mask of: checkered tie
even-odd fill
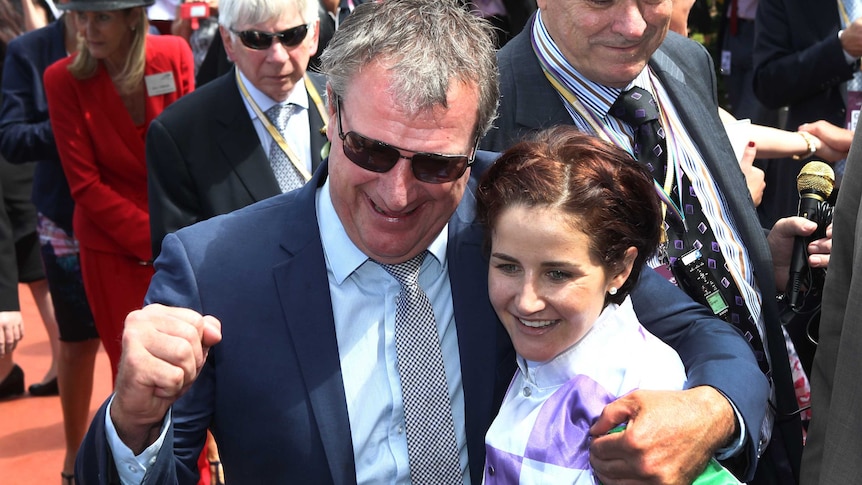
[[[272,169],[279,186],[282,193],[298,188],[304,184],[304,179],[281,148],[275,139],[273,139],[269,151],[269,158]],[[297,105],[284,103],[286,104],[276,104],[265,112],[266,116],[286,141],[287,122]]]
[[[396,310],[395,329],[398,365],[401,381],[411,478],[412,484],[461,484],[462,480],[458,450],[445,372],[434,314],[429,299],[418,283],[419,270],[428,251],[424,251],[410,260],[395,265],[379,264],[401,284]]]
[[[693,249],[700,250],[708,272],[717,283],[719,291],[727,304],[727,309],[717,316],[740,329],[752,346],[760,368],[767,377],[771,375],[763,343],[756,325],[738,287],[728,269],[723,254],[687,174],[681,173],[679,179],[675,178],[670,193],[671,198],[684,214],[688,230],[679,223],[669,224],[666,217],[664,228],[668,238],[667,251],[671,267],[679,257]],[[664,181],[667,165],[666,136],[658,118],[658,109],[652,94],[640,88],[635,87],[620,94],[611,109],[610,113],[635,128],[635,151],[637,160],[647,166],[656,181]],[[682,183],[681,191],[676,183],[676,179]]]

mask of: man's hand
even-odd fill
[[[24,335],[24,327],[22,315],[20,311],[4,311],[0,313],[0,359],[8,353],[13,351]]]
[[[136,455],[155,441],[164,418],[169,408],[191,385],[197,377],[206,359],[209,348],[221,341],[221,323],[212,316],[202,316],[191,309],[175,308],[154,304],[128,314],[123,335],[123,349],[115,389],[115,394],[111,410],[111,418],[121,439]]]
[[[833,163],[846,158],[849,151],[853,136],[853,132],[842,127],[837,126],[824,120],[820,120],[815,122],[803,124],[798,127],[798,131],[809,133],[817,138],[820,142],[814,156],[828,162]]]
[[[593,439],[590,449],[590,462],[598,478],[604,485],[623,484],[690,484],[703,470],[715,451],[730,442],[737,433],[735,413],[727,399],[715,389],[707,386],[701,386],[683,391],[635,391],[607,405],[602,414],[590,430]],[[606,435],[609,430],[621,423],[628,423],[622,432]]]
[[[857,58],[862,57],[862,17],[856,19],[842,31],[840,38],[840,42],[843,49],[845,51],[852,57]]]
[[[795,216],[787,218],[779,219],[772,228],[767,238],[773,260],[775,281],[777,290],[781,292],[785,291],[789,274],[794,241],[797,236],[810,236],[817,228],[817,224],[802,217]],[[830,259],[832,244],[832,224],[826,227],[826,237],[811,242],[808,246],[808,265],[813,268],[827,268]]]

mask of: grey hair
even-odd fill
[[[480,137],[489,130],[496,116],[499,95],[494,28],[486,21],[469,12],[454,0],[386,0],[382,2],[369,2],[359,5],[335,33],[321,58],[322,70],[327,76],[330,88],[336,96],[343,97],[352,80],[366,66],[375,61],[380,61],[388,68],[393,84],[388,88],[401,109],[414,113],[440,106],[447,107],[447,93],[452,80],[477,86],[479,98],[478,117],[475,136]]]
[[[219,0],[219,24],[229,30],[240,24],[246,24],[253,25],[280,18],[285,9],[294,8],[298,11],[304,23],[309,24],[318,19],[318,2],[314,0]],[[309,35],[314,32],[310,31]]]

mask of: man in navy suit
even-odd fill
[[[606,139],[634,153],[634,128],[617,116],[613,107],[622,91],[637,87],[649,92],[656,101],[666,139],[667,169],[655,177],[671,198],[680,192],[672,187],[685,175],[702,210],[695,209],[689,198],[681,207],[687,217],[694,218],[697,211],[716,236],[717,251],[703,242],[708,258],[717,259],[709,251],[720,252],[724,263],[703,273],[723,287],[737,286],[729,316],[739,308],[741,321],[757,324],[748,328],[731,318],[751,340],[755,332],[760,336],[774,390],[771,405],[776,421],[749,421],[743,416],[745,440],[736,447],[721,447],[719,456],[742,480],[757,483],[797,483],[803,438],[791,373],[775,297],[787,278],[793,235],[809,235],[817,226],[797,217],[776,222],[767,241],[761,228],[742,175],[718,115],[715,72],[709,55],[702,45],[668,31],[672,0],[538,1],[539,11],[529,26],[499,52],[501,88],[500,118],[481,144],[486,149],[502,151],[524,134],[558,124],[572,124]],[[700,459],[688,454],[689,446],[683,443],[677,451],[668,453],[676,458],[655,469],[656,475],[673,477],[681,469],[690,476]],[[701,225],[689,222],[688,235],[678,237],[678,242],[700,242]],[[808,248],[811,253],[829,252],[831,240],[822,240]],[[673,259],[654,258],[650,264],[664,271]],[[829,258],[811,257],[812,265],[826,266]],[[602,479],[603,466],[593,453],[593,464]],[[646,461],[658,461],[649,452]],[[728,268],[727,276],[720,275],[721,268]],[[773,443],[766,448],[771,433]]]
[[[330,157],[304,187],[166,236],[145,308],[127,316],[122,363],[115,394],[94,419],[77,463],[81,483],[107,482],[120,473],[126,483],[194,483],[196,459],[209,426],[218,441],[227,481],[241,483],[409,483],[415,465],[409,456],[394,334],[399,283],[379,264],[398,264],[427,251],[418,280],[433,309],[448,388],[462,482],[480,484],[484,459],[484,436],[515,370],[514,348],[488,301],[487,260],[483,254],[483,228],[474,220],[476,179],[496,156],[474,151],[478,140],[493,123],[498,96],[495,54],[489,26],[450,1],[392,0],[360,4],[333,38],[322,62],[328,77]],[[647,446],[680,439],[709,459],[709,450],[734,436],[734,406],[749,423],[763,420],[769,389],[745,340],[652,271],[646,271],[632,295],[640,320],[679,352],[687,367],[690,390],[655,394],[628,423],[654,421],[654,415],[681,415],[680,409],[695,408],[706,433],[685,427],[650,428]],[[613,453],[620,440],[642,442],[642,437],[627,434],[599,438],[606,453]]]

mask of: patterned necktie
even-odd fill
[[[304,184],[304,179],[279,145],[277,141],[273,139],[270,146],[269,154],[269,158],[272,169],[280,189],[282,193],[298,188]],[[266,111],[266,116],[286,141],[287,122],[289,118],[297,105],[284,103],[285,104],[276,104]]]
[[[723,254],[687,174],[683,172],[674,182],[669,194],[671,199],[681,210],[685,218],[686,227],[673,217],[665,219],[664,228],[668,238],[667,245],[668,264],[673,268],[679,257],[694,249],[699,250],[703,259],[704,270],[710,274],[727,306],[718,313],[719,305],[711,306],[718,316],[739,329],[752,346],[759,365],[764,374],[770,376],[770,371],[761,336],[739,289],[727,267]],[[667,164],[666,137],[659,120],[656,102],[650,93],[637,87],[620,94],[609,113],[635,128],[635,151],[637,160],[647,165],[655,180],[664,181]],[[682,183],[681,191],[677,184],[677,179]]]
[[[459,456],[447,383],[435,318],[429,299],[418,283],[419,270],[428,251],[424,251],[409,261],[392,265],[378,263],[399,282],[401,287],[397,302],[395,323],[396,351],[401,382],[411,479],[413,484],[458,484],[462,482]]]
[[[655,179],[659,181],[663,180],[667,162],[666,136],[658,118],[659,112],[653,96],[647,91],[638,87],[622,92],[612,106],[609,113],[633,127],[635,131],[634,142],[634,150],[637,160],[646,165]]]

